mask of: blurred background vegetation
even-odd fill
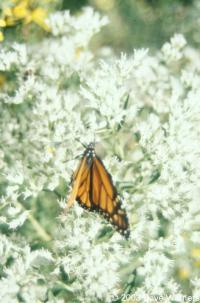
[[[91,46],[94,51],[101,47],[108,46],[113,48],[116,53],[123,52],[131,52],[135,48],[149,48],[151,52],[157,50],[175,33],[183,33],[189,43],[194,46],[198,47],[200,43],[200,37],[198,29],[200,22],[200,0],[0,0],[0,42],[7,43],[16,41],[33,43],[49,35],[50,30],[45,22],[46,17],[52,12],[59,10],[70,10],[72,14],[79,14],[84,6],[90,5],[103,14],[108,16],[110,20],[110,24],[103,29],[92,41]],[[56,197],[54,192],[44,196],[43,192],[36,200],[34,204],[35,209],[33,211],[35,218],[51,233],[56,223],[54,218],[59,215],[60,209],[55,202]],[[13,72],[11,77],[0,70],[0,90],[6,82],[9,86],[13,79]],[[66,197],[66,185],[62,184],[61,188],[58,191],[58,197]],[[26,233],[26,237],[33,233],[29,231],[31,224],[27,220],[26,228],[21,230]],[[26,209],[31,208],[32,202],[27,199]],[[46,199],[46,203],[40,203]],[[44,212],[47,215],[43,216]],[[36,239],[36,246],[38,245]]]
[[[62,8],[68,8],[75,12],[79,10],[84,5],[91,5],[103,13],[109,16],[110,21],[110,25],[104,29],[95,41],[94,45],[97,47],[100,45],[110,45],[117,51],[124,51],[129,52],[136,48],[146,47],[155,50],[160,47],[165,42],[175,33],[180,33],[184,34],[188,42],[194,45],[200,44],[200,37],[197,29],[200,23],[200,1],[186,0],[81,0],[77,1],[69,0],[64,0]]]
[[[92,49],[97,49],[101,46],[112,46],[116,52],[126,51],[131,52],[134,48],[147,47],[151,50],[156,50],[175,33],[183,33],[190,45],[198,46],[200,42],[200,36],[198,30],[200,23],[200,0],[44,0],[40,1],[34,0],[4,0],[0,2],[1,15],[0,24],[7,39],[13,39],[13,24],[17,32],[18,39],[26,39],[31,37],[32,41],[42,37],[40,36],[49,32],[42,21],[51,11],[68,9],[74,14],[78,14],[84,6],[90,5],[102,13],[108,15],[110,21],[110,25],[106,27],[103,31],[94,38],[92,42]],[[9,6],[24,5],[29,6],[29,13],[25,12],[19,16],[19,8],[17,11],[17,19],[15,14],[16,23],[11,20],[8,12],[5,18],[5,11]],[[32,23],[30,31],[24,30],[21,36],[21,30],[22,20],[27,25]],[[2,23],[2,20],[6,18],[8,19],[7,25]],[[38,29],[36,32],[36,26]]]

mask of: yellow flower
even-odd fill
[[[193,266],[200,267],[200,249],[198,246],[196,249],[196,247],[192,249],[191,254],[192,256],[195,260],[193,264],[195,265]]]
[[[27,23],[34,22],[45,30],[48,31],[50,31],[50,28],[45,21],[45,20],[47,16],[47,11],[40,7],[37,8],[32,11],[29,11],[29,13],[25,18],[25,22]]]
[[[51,146],[48,146],[47,149],[48,153],[53,154],[55,153],[55,148]]]
[[[200,267],[200,260],[198,260],[193,263],[195,267]]]
[[[178,272],[178,275],[181,280],[184,280],[189,278],[190,274],[189,270],[187,269],[189,268],[184,267],[182,268],[180,268]]]
[[[0,41],[1,43],[4,39],[4,36],[2,32],[0,30]]]
[[[26,17],[29,12],[28,9],[28,5],[27,1],[23,1],[21,2],[12,9],[12,13],[15,18],[18,19],[22,19]]]
[[[6,23],[4,19],[0,19],[0,27],[5,27],[6,25]]]
[[[75,50],[75,55],[76,59],[79,59],[80,58],[82,51],[83,53],[83,48],[81,47],[77,47]]]
[[[22,1],[17,0],[13,0],[14,6],[15,7],[9,7],[4,9],[3,14],[3,19],[0,19],[0,27],[3,26],[12,26],[16,24],[18,20],[22,21],[26,24],[33,22],[35,23],[47,31],[50,31],[50,27],[48,25],[45,21],[47,14],[46,10],[41,7],[38,7],[34,9],[32,9],[30,0],[20,0]]]
[[[6,17],[11,17],[12,16],[12,12],[11,8],[7,7],[9,8],[5,8],[3,12],[3,16]]]
[[[200,248],[193,248],[191,252],[192,257],[196,258],[200,258]]]

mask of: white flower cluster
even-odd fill
[[[9,303],[9,302],[16,303],[23,299],[25,302],[29,302],[33,300],[33,302],[44,302],[48,288],[48,275],[50,272],[45,275],[41,268],[48,268],[47,265],[51,265],[53,259],[51,255],[48,251],[43,250],[39,250],[31,252],[29,247],[26,245],[18,242],[12,241],[3,235],[1,235],[0,248],[0,255],[1,265],[3,268],[3,272],[1,272],[0,286],[1,290],[1,298],[2,302]]]
[[[199,297],[200,235],[199,231],[200,207],[199,201],[200,187],[200,103],[200,57],[198,51],[189,47],[183,36],[177,34],[153,57],[146,49],[136,50],[129,56],[123,54],[117,59],[111,54],[100,60],[93,55],[88,46],[90,40],[108,21],[88,7],[80,16],[75,17],[66,12],[53,14],[48,21],[53,34],[36,45],[15,45],[2,47],[0,51],[0,72],[6,81],[0,88],[0,169],[1,212],[0,219],[0,285],[2,302],[59,302],[112,302],[112,298],[125,294],[138,296],[139,302],[153,302],[154,296],[162,296],[169,303],[175,295],[192,295],[194,303]],[[97,148],[101,154],[105,153],[104,161],[120,191],[130,221],[131,235],[128,241],[112,230],[100,216],[84,211],[76,204],[67,214],[56,217],[65,205],[62,199],[70,188],[70,176],[76,165],[74,159],[82,153],[80,141],[87,144],[95,139],[98,143]],[[55,216],[48,226],[49,204],[55,212]],[[53,193],[59,194],[60,209]],[[57,191],[63,183],[65,188],[61,194]]]
[[[61,217],[63,225],[56,236],[57,240],[55,244],[60,256],[57,261],[57,268],[54,273],[58,274],[59,272],[58,268],[63,268],[64,272],[70,277],[69,279],[73,281],[72,285],[75,298],[83,302],[94,302],[94,300],[108,302],[110,302],[112,296],[120,291],[115,287],[120,285],[119,270],[124,264],[128,265],[129,255],[128,250],[124,252],[121,244],[119,242],[120,238],[119,234],[114,236],[108,241],[103,240],[100,236],[103,226],[101,221],[98,215],[91,215],[90,218],[86,215],[84,217],[84,211],[76,204],[73,211],[71,211],[66,215]]]
[[[76,17],[70,15],[69,11],[59,12],[52,14],[49,19],[49,24],[52,29],[53,35],[58,36],[62,35],[68,36],[72,39],[75,44],[82,46],[87,46],[90,40],[94,34],[98,33],[101,27],[108,24],[108,17],[102,17],[97,13],[90,7],[85,7],[83,12],[80,16]]]

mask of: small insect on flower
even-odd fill
[[[120,198],[117,193],[117,191],[113,184],[111,176],[107,171],[99,157],[95,153],[94,148],[94,144],[90,143],[86,149],[81,160],[79,165],[77,169],[74,173],[72,177],[72,181],[73,187],[67,203],[66,209],[73,205],[74,201],[77,200],[82,207],[91,211],[95,211],[100,213],[126,238],[128,238],[130,233],[128,219],[125,211],[122,206]]]

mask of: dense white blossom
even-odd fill
[[[149,50],[136,50],[130,55],[123,54],[118,58],[114,57],[112,51],[108,52],[99,59],[89,50],[90,39],[109,21],[87,7],[79,16],[71,16],[69,12],[56,13],[50,16],[48,21],[53,34],[35,45],[16,44],[3,46],[0,51],[0,72],[13,76],[12,81],[7,80],[0,90],[0,185],[2,194],[0,200],[0,225],[1,229],[0,252],[0,281],[1,299],[3,303],[32,302],[85,302],[114,302],[112,298],[137,298],[139,302],[151,302],[157,296],[162,296],[162,302],[181,301],[184,295],[192,295],[195,303],[200,295],[199,257],[200,187],[200,86],[200,56],[197,50],[190,47],[182,35],[177,34],[164,44],[160,51],[153,56]],[[119,190],[130,221],[131,236],[128,241],[112,229],[99,215],[87,212],[76,204],[63,216],[64,201],[69,193],[71,175],[83,150],[81,143],[87,144],[94,140],[97,142],[96,147]],[[47,223],[51,209],[56,212],[52,225]],[[186,283],[190,283],[189,292]],[[37,213],[39,206],[42,211]]]

